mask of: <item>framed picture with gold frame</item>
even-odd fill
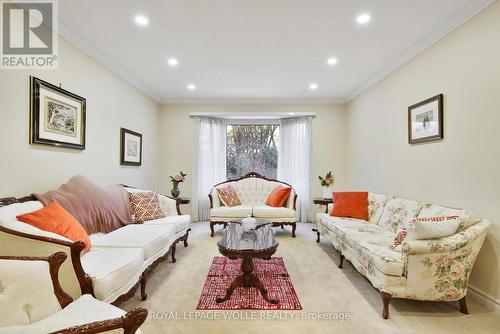
[[[40,79],[35,77],[30,76],[30,144],[40,144],[84,150],[85,146],[86,120],[86,99]]]

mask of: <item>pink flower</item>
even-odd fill
[[[183,177],[182,176],[177,174],[178,175],[174,175],[173,178],[175,181],[179,182],[183,181]]]
[[[456,280],[460,278],[462,274],[462,268],[460,266],[456,265],[454,266],[453,266],[450,272],[450,276],[452,280]]]
[[[449,257],[446,255],[440,255],[436,260],[436,264],[439,266],[444,266],[448,264],[449,262]]]
[[[459,293],[457,289],[455,288],[451,288],[445,292],[444,297],[447,300],[451,300],[458,299],[459,297]]]

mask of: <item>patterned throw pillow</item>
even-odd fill
[[[132,212],[134,216],[133,221],[137,222],[141,222],[163,218],[165,217],[160,207],[158,193],[150,191],[152,192],[129,192],[129,199],[131,204]]]
[[[220,199],[224,206],[231,207],[239,205],[241,205],[241,202],[239,197],[234,188],[230,185],[227,186],[222,188],[218,188],[217,191]]]
[[[394,242],[391,248],[395,249],[402,244],[404,240],[420,240],[440,238],[449,236],[455,234],[461,221],[458,216],[438,216],[436,217],[424,217],[414,218],[405,225],[400,228],[394,240]]]

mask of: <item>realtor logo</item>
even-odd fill
[[[56,0],[41,0],[7,1],[5,0],[0,2],[1,12],[1,59],[0,68],[5,69],[31,69],[35,68],[42,69],[53,69],[57,68],[57,47],[58,43],[57,24],[57,4]]]

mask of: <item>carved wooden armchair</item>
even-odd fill
[[[59,267],[66,259],[67,255],[63,252],[59,252],[47,257],[24,257],[0,256],[0,334],[21,333],[25,334],[34,333],[118,333],[128,334],[140,333],[139,328],[147,317],[147,310],[139,307],[127,312],[109,304],[98,300],[89,295],[83,295],[75,301],[63,291],[59,283],[58,276]]]

